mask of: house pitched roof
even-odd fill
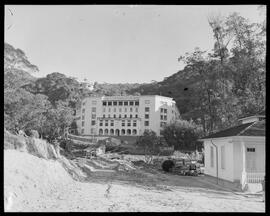
[[[265,136],[265,120],[262,121],[252,122],[232,127],[209,135],[200,139],[201,140],[215,138],[227,137],[234,136]]]

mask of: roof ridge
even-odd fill
[[[254,122],[250,125],[241,131],[235,136],[237,136],[241,135],[243,133],[251,127],[256,123],[259,121],[256,121]]]

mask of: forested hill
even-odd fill
[[[205,134],[231,126],[236,124],[239,117],[255,114],[265,109],[266,41],[266,32],[265,23],[252,23],[235,13],[225,18],[212,17],[209,21],[209,26],[212,30],[215,41],[212,52],[206,52],[197,47],[191,52],[179,57],[179,61],[186,63],[185,68],[159,82],[137,84],[119,84],[99,83],[93,81],[78,82],[76,78],[68,77],[61,73],[55,72],[38,79],[33,76],[38,70],[37,66],[30,63],[22,50],[16,49],[9,44],[5,44],[5,127],[13,129],[17,127],[25,129],[36,124],[42,129],[50,130],[52,128],[49,124],[42,127],[38,119],[43,117],[54,124],[60,124],[61,129],[70,124],[71,112],[83,97],[91,96],[114,95],[149,95],[153,94],[174,97],[182,117],[187,120],[192,119],[203,128]],[[51,107],[50,114],[47,107]]]

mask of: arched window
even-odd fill
[[[111,129],[110,131],[110,135],[114,135],[114,129]]]
[[[121,135],[125,135],[125,130],[123,128],[121,131]]]
[[[115,130],[115,135],[118,136],[120,135],[120,130],[118,129]]]
[[[105,135],[108,135],[108,129],[105,129]]]
[[[131,130],[129,128],[127,131],[127,135],[131,135]]]
[[[133,128],[132,135],[137,135],[137,131],[138,130],[134,129]]]
[[[103,135],[103,130],[101,129],[99,129],[99,135]]]

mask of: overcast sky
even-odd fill
[[[40,71],[35,76],[41,77],[53,72],[59,72],[69,76],[77,77],[80,81],[86,78],[91,82],[128,83],[136,83],[149,82],[153,80],[160,81],[164,78],[173,74],[183,67],[177,60],[180,55],[193,51],[195,47],[210,51],[213,47],[213,35],[207,21],[208,14],[220,14],[225,16],[233,12],[238,12],[244,17],[248,18],[252,21],[259,21],[264,19],[259,10],[257,5],[207,6],[134,6],[129,5],[123,6],[106,6],[102,5],[96,6],[90,5],[72,6],[53,6],[5,5],[5,42],[23,50],[29,58],[30,62],[38,66]]]

